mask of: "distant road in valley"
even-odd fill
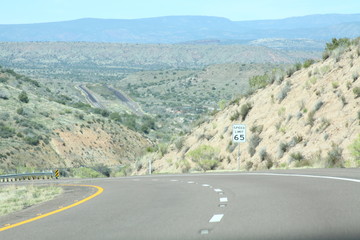
[[[115,96],[125,105],[135,114],[139,116],[142,116],[144,113],[141,109],[139,105],[120,91],[108,85],[106,85],[107,88],[114,93]]]
[[[133,240],[142,239],[164,240],[181,239],[235,239],[308,239],[325,240],[340,239],[351,240],[360,239],[360,210],[360,169],[306,169],[302,170],[285,170],[245,173],[224,173],[173,175],[163,175],[135,177],[80,180],[59,180],[58,183],[87,184],[99,186],[104,189],[103,193],[80,205],[38,220],[0,232],[0,240],[37,239],[41,240],[56,239],[76,240],[81,239],[95,240],[102,239],[129,239]],[[36,213],[57,209],[61,205],[80,197],[85,197],[92,193],[90,188],[67,186],[66,198],[62,197],[42,205],[25,210],[10,217],[0,217],[0,226],[22,219],[29,218]]]
[[[94,107],[104,109],[104,107],[91,93],[86,87],[82,85],[78,85],[78,86],[80,89],[84,94],[89,103]]]

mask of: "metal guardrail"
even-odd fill
[[[0,175],[0,182],[8,182],[24,180],[46,179],[54,178],[54,177],[58,178],[58,172],[55,172],[52,171],[48,172],[40,172],[28,173],[14,174]]]

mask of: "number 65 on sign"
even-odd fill
[[[236,143],[242,143],[246,142],[246,125],[240,124],[234,124],[233,126],[232,141]]]

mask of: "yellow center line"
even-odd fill
[[[98,186],[92,185],[61,185],[64,186],[75,186],[88,187],[92,187],[97,189],[97,192],[88,197],[85,198],[75,203],[51,212],[23,221],[1,228],[0,227],[0,232],[12,228],[31,222],[35,221],[48,216],[52,215],[71,208],[81,204],[99,195],[103,192],[104,189]]]

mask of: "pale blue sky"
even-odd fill
[[[128,19],[178,15],[190,15],[213,16],[224,17],[236,21],[247,20],[270,19],[278,19],[295,16],[301,16],[313,14],[340,13],[346,14],[353,13],[360,13],[360,0],[250,0],[246,1],[240,0],[129,0],[25,0],[2,0],[0,4],[0,24],[34,23],[43,22],[49,22],[87,18]]]

